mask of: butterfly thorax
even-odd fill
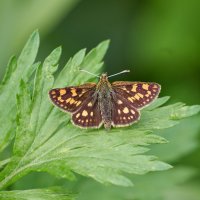
[[[112,87],[109,81],[108,80],[107,74],[102,74],[102,75],[96,89],[98,101],[100,112],[101,110],[102,120],[103,118],[104,127],[107,129],[111,128],[112,116],[112,97],[111,95],[112,91]]]

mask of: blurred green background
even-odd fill
[[[39,29],[41,40],[40,50],[37,60],[42,60],[56,47],[62,44],[63,50],[61,61],[61,67],[76,51],[86,47],[90,49],[105,39],[111,39],[111,44],[105,59],[105,70],[110,74],[126,69],[130,69],[131,73],[115,77],[111,80],[148,81],[155,81],[162,85],[161,96],[171,96],[171,103],[181,101],[190,105],[195,104],[200,104],[200,25],[200,0],[194,0],[117,0],[4,0],[0,0],[0,79],[2,79],[9,57],[14,54],[18,55],[29,36],[35,29]],[[77,181],[72,183],[62,180],[58,180],[46,174],[40,173],[34,173],[25,177],[14,185],[12,189],[22,189],[44,187],[60,184],[72,190],[80,193],[78,199],[154,199],[186,199],[197,200],[200,196],[200,125],[200,115],[184,120],[180,125],[165,131],[159,132],[171,142],[169,144],[152,146],[152,152],[161,159],[173,165],[174,169],[165,172],[148,174],[149,175],[133,177],[136,185],[134,188],[123,188],[101,185],[92,180],[77,176]]]

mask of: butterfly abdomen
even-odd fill
[[[108,85],[106,84],[101,87],[99,92],[98,93],[98,98],[99,106],[101,113],[104,126],[106,129],[110,129],[111,128],[112,118],[112,99],[110,89]]]

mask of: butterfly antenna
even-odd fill
[[[85,70],[81,69],[80,70],[80,71],[85,72],[96,77],[101,77],[97,75]]]
[[[126,70],[122,71],[118,73],[108,76],[108,78],[111,77],[124,73],[127,73],[131,71],[129,70]]]

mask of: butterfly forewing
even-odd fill
[[[56,88],[49,91],[49,96],[52,102],[61,109],[68,112],[75,112],[82,106],[89,96],[90,96],[94,93],[96,84],[94,83],[89,83],[87,84],[82,85],[78,86],[61,88]]]
[[[129,82],[120,81],[116,82],[113,82],[112,85],[114,92],[123,97],[134,107],[139,109],[149,104],[154,100],[156,99],[160,91],[160,85],[156,83],[140,82]]]
[[[115,96],[113,99],[112,117],[112,125],[115,127],[119,127],[128,126],[138,121],[140,117],[140,114],[138,110],[131,105],[132,104],[120,95],[119,94],[115,94]]]

